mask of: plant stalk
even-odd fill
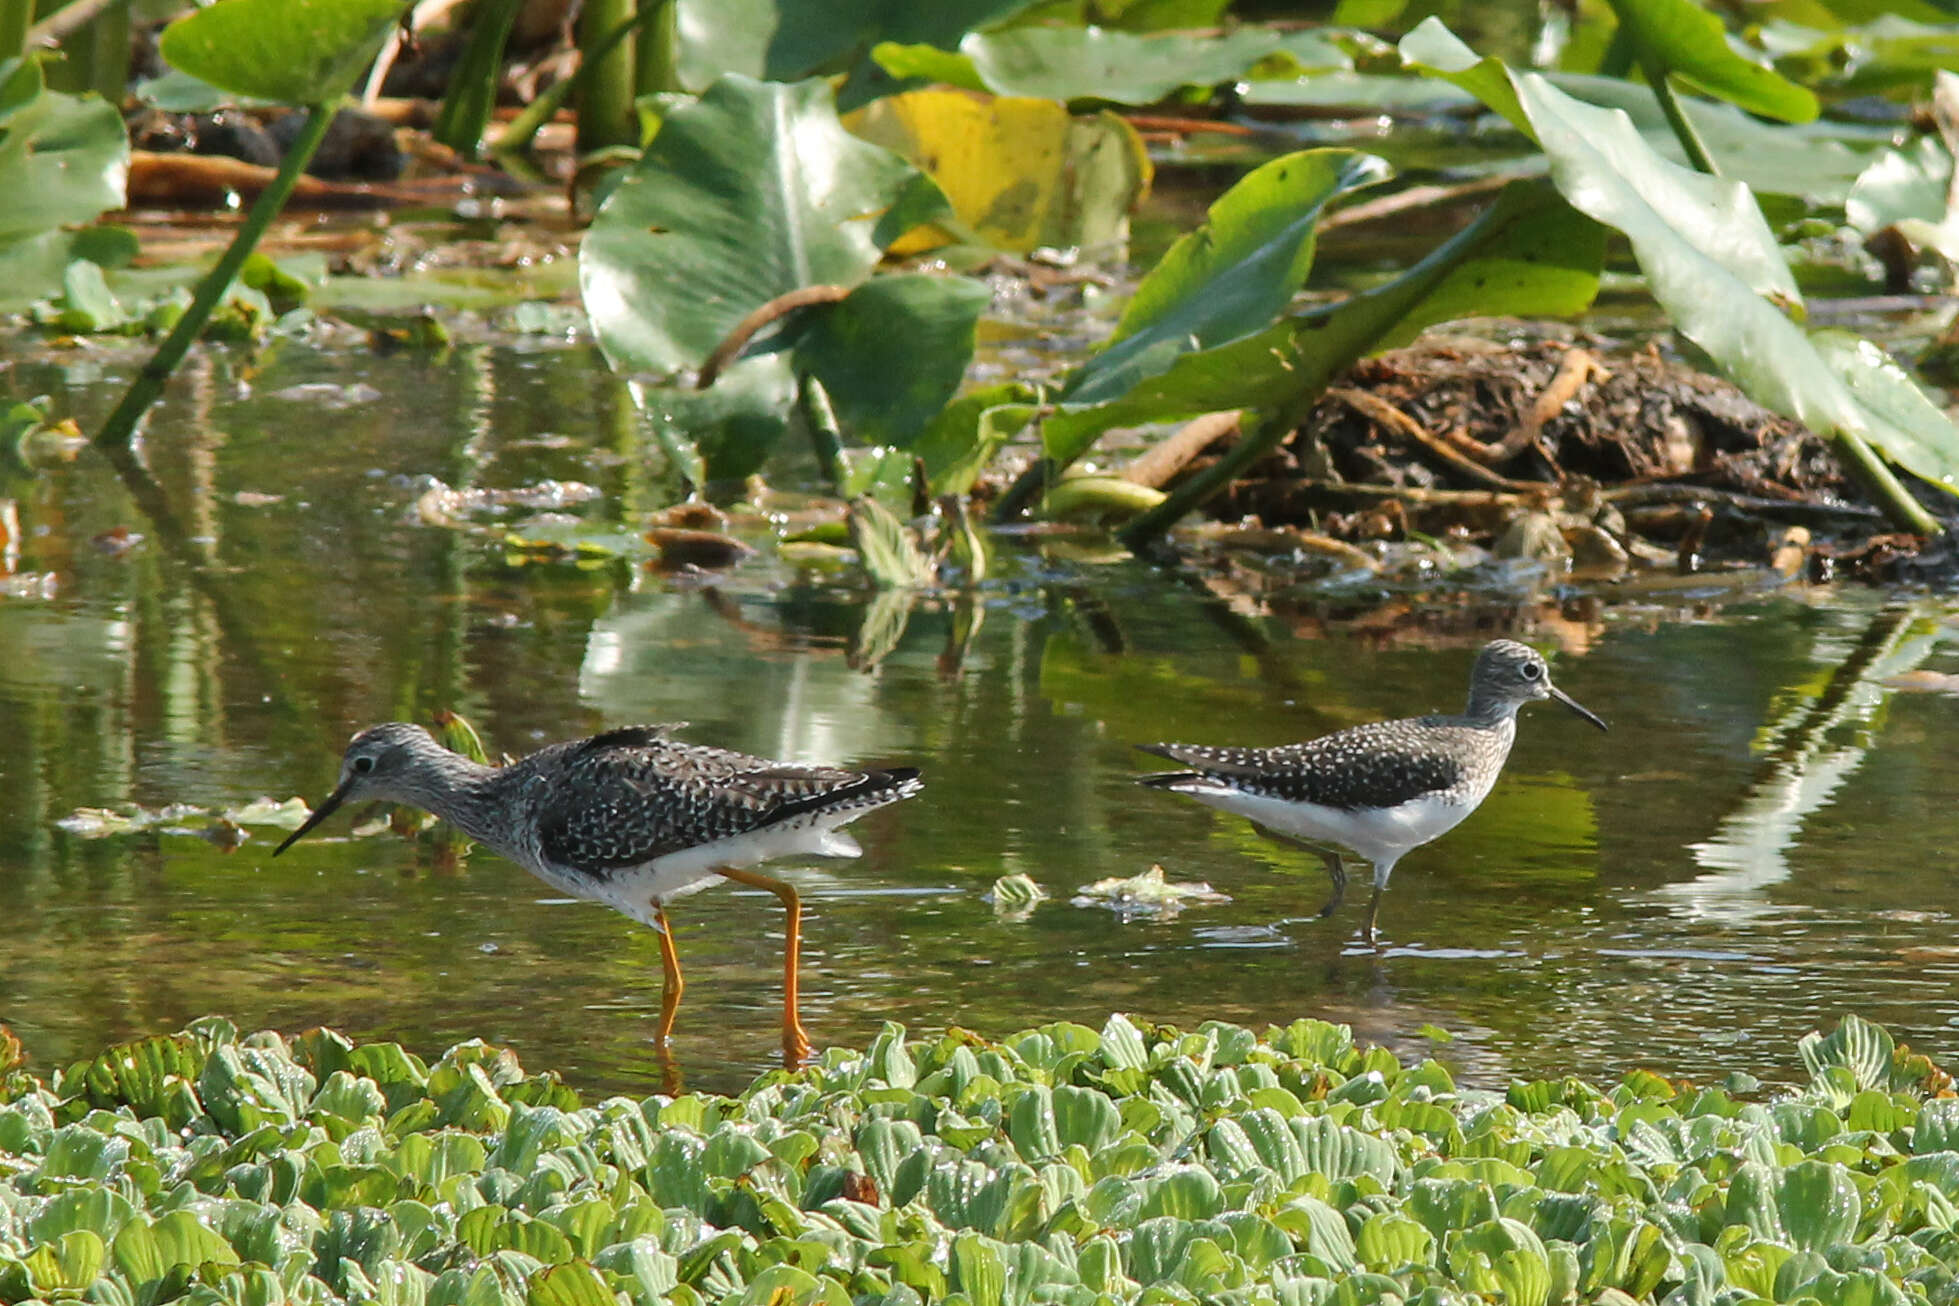
[[[476,156],[493,109],[509,32],[524,5],[524,0],[490,0],[475,10],[465,50],[442,102],[431,134],[435,139],[469,157]]]
[[[576,147],[583,154],[614,146],[637,146],[640,138],[634,102],[636,63],[632,50],[619,44],[624,38],[615,35],[623,23],[629,35],[641,17],[634,0],[585,0],[578,22],[577,33],[580,56]]]
[[[658,14],[657,8],[648,8],[628,16],[595,44],[570,77],[553,84],[510,120],[491,148],[501,155],[525,150],[540,128],[550,120],[567,100],[579,94],[598,62],[587,62],[588,57],[600,62],[645,23]]]
[[[677,92],[683,89],[679,74],[679,43],[678,0],[642,0],[642,19],[644,25],[636,45],[637,73],[636,80],[638,93],[642,95],[663,92]],[[644,17],[649,9],[652,17]]]
[[[1943,528],[1911,494],[1905,486],[1862,437],[1850,431],[1838,430],[1834,437],[1839,451],[1851,471],[1879,501],[1880,505],[1895,524],[1916,534],[1933,537],[1943,534]]]
[[[101,446],[127,447],[140,420],[161,393],[167,381],[199,335],[246,260],[286,202],[323,139],[338,107],[330,102],[311,106],[299,136],[294,140],[272,182],[263,190],[219,261],[198,283],[191,304],[139,373],[94,440]]]
[[[1698,171],[1709,176],[1721,176],[1719,168],[1673,90],[1670,78],[1664,67],[1654,64],[1645,68],[1646,78],[1670,126],[1692,165]]]
[[[1141,553],[1195,506],[1201,504],[1274,449],[1297,424],[1296,404],[1283,411],[1267,414],[1256,428],[1246,433],[1219,461],[1178,486],[1174,492],[1155,507],[1136,515],[1118,533],[1119,541],[1133,552]]]
[[[17,57],[25,53],[35,7],[34,0],[0,0],[0,61]]]
[[[840,497],[847,497],[841,433],[827,389],[814,374],[805,374],[800,378],[799,397],[804,419],[808,426],[815,456],[834,493]]]

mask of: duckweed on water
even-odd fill
[[[334,1032],[241,1035],[223,1020],[119,1047],[41,1083],[16,1073],[0,1092],[0,1301],[83,1300],[108,1306],[371,1302],[394,1306],[601,1306],[706,1302],[999,1306],[1203,1302],[1313,1306],[1382,1301],[1548,1303],[1647,1300],[1695,1306],[1814,1300],[1827,1306],[1959,1301],[1959,1104],[1946,1074],[1855,1017],[1801,1045],[1810,1081],[1793,1092],[1766,1092],[1739,1072],[1723,1087],[1687,1087],[1641,1071],[1606,1091],[1573,1079],[1513,1084],[1506,1094],[1457,1088],[1445,1067],[1355,1046],[1348,1028],[1307,1020],[1263,1035],[1214,1022],[1188,1034],[1116,1017],[1101,1029],[1052,1024],[994,1043],[960,1031],[912,1042],[893,1024],[863,1052],[833,1050],[805,1073],[765,1075],[739,1097],[615,1098],[588,1105],[552,1075],[526,1075],[510,1051],[464,1043],[430,1067],[395,1044],[354,1045]]]

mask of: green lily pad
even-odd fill
[[[886,247],[906,230],[947,212],[936,187],[898,156],[848,134],[838,122],[827,83],[815,81],[783,86],[730,75],[669,115],[639,161],[603,204],[580,250],[580,277],[584,302],[601,345],[616,368],[664,375],[700,366],[745,315],[791,290],[821,284],[855,286],[868,276]]]
[[[368,65],[407,6],[406,0],[221,0],[170,25],[160,38],[159,53],[175,68],[223,90],[264,100],[306,105],[329,103],[345,93]]]
[[[72,259],[78,257],[77,236],[61,228],[91,221],[104,211],[123,206],[130,152],[117,108],[94,96],[72,96],[45,89],[39,58],[0,60],[0,189],[9,199],[0,209],[0,311],[18,310],[59,289]]]
[[[1719,17],[1689,0],[1609,0],[1635,57],[1650,76],[1662,71],[1684,77],[1705,91],[1747,111],[1787,122],[1807,122],[1817,117],[1819,106],[1816,95],[1762,64],[1744,58],[1732,48]]]
[[[823,382],[844,433],[863,443],[908,446],[937,417],[959,387],[973,354],[976,324],[992,298],[985,284],[966,278],[917,274],[874,277],[839,303],[817,311],[797,342],[794,355],[796,369],[810,372]]]
[[[1064,100],[1089,98],[1133,105],[1155,104],[1186,86],[1210,86],[1240,79],[1260,61],[1282,49],[1279,32],[1250,25],[1216,36],[1195,37],[1187,33],[1147,35],[1092,26],[1028,25],[969,35],[959,42],[957,56],[932,46],[879,45],[872,56],[894,78],[920,77],[1009,96]]]

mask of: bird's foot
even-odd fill
[[[785,1069],[793,1072],[802,1068],[811,1058],[812,1045],[805,1030],[798,1024],[784,1026],[782,1048]]]

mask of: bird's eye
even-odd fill
[[[1540,680],[1544,673],[1543,667],[1536,663],[1525,663],[1521,669],[1521,673],[1526,680],[1533,681]]]
[[[374,769],[375,761],[371,756],[362,756],[355,759],[352,764],[353,770],[358,773],[369,773]]]

